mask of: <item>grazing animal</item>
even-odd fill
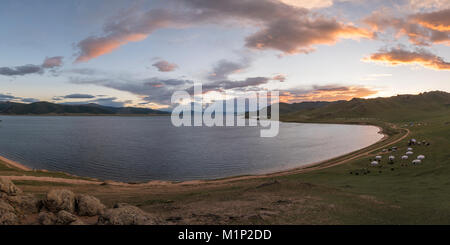
[[[403,160],[409,159],[408,158],[408,156],[406,155],[404,155],[400,158]]]
[[[419,164],[422,162],[420,161],[422,160],[416,159],[412,161],[412,164]]]
[[[408,155],[412,155],[414,153],[411,151],[409,151],[404,154]]]
[[[377,160],[381,160],[382,158],[382,156],[378,155],[374,158]]]
[[[409,147],[408,146],[407,151],[412,151],[413,149]]]
[[[417,159],[421,160],[425,159],[425,156],[424,155],[420,155],[416,157],[418,158]]]
[[[372,161],[371,164],[372,166],[376,166],[380,163],[377,161]]]

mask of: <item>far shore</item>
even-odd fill
[[[380,134],[383,134],[383,138],[371,145],[353,152],[349,153],[326,160],[312,163],[287,170],[268,173],[264,174],[233,176],[223,178],[207,180],[171,181],[155,180],[139,183],[129,183],[105,180],[104,181],[88,177],[92,180],[70,179],[66,178],[50,177],[26,176],[27,175],[17,176],[3,176],[13,180],[27,180],[53,182],[57,182],[75,184],[92,184],[97,185],[105,183],[112,185],[123,186],[148,186],[185,185],[193,185],[213,183],[223,183],[243,180],[267,178],[302,173],[327,168],[339,165],[363,156],[368,156],[371,152],[379,150],[402,140],[408,136],[409,130],[404,128],[405,134],[398,138],[394,138],[386,134],[381,126],[365,123],[364,125],[373,126],[378,128]],[[25,171],[32,171],[51,172],[44,169],[36,170],[30,168],[18,162],[0,156],[0,161],[11,167]],[[79,177],[68,173],[64,173],[69,176]],[[354,123],[335,123],[338,124],[356,124]]]

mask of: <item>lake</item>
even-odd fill
[[[379,129],[372,126],[321,124],[280,123],[279,136],[272,138],[260,138],[260,127],[175,127],[171,125],[170,117],[107,117],[7,116],[0,116],[0,155],[21,163],[31,168],[66,172],[77,175],[117,181],[181,180],[209,179],[248,174],[259,174],[289,169],[328,159],[366,147],[380,140],[384,136],[378,133]]]

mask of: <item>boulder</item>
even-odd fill
[[[62,210],[60,211],[59,211],[57,215],[56,224],[63,225],[67,225],[72,223],[78,220],[78,217],[66,211]]]
[[[38,220],[39,224],[44,225],[55,225],[57,220],[57,216],[55,214],[48,212],[40,212],[39,215]]]
[[[12,212],[0,212],[0,225],[17,225],[19,224],[19,220],[16,214]]]
[[[8,196],[4,198],[7,202],[8,202],[13,206],[21,210],[22,213],[38,213],[38,207],[39,201],[34,195],[30,194],[26,194],[24,195],[12,196]]]
[[[102,225],[152,225],[156,223],[155,218],[146,213],[140,209],[134,206],[127,204],[116,204],[113,209],[109,209],[104,212],[99,218],[97,224]]]
[[[83,216],[93,216],[103,214],[105,207],[100,201],[100,200],[95,197],[87,195],[81,194],[76,197],[76,210],[78,215]]]
[[[0,213],[10,212],[14,212],[15,211],[13,207],[8,203],[5,201],[1,199],[0,200]]]
[[[18,194],[22,193],[22,191],[12,183],[9,179],[2,177],[0,177],[0,193],[4,193],[9,196],[15,196]]]
[[[84,222],[78,219],[78,220],[75,221],[69,224],[70,225],[86,225]]]
[[[55,189],[48,192],[46,198],[43,202],[43,205],[48,211],[56,213],[62,210],[69,211],[67,212],[73,213],[75,210],[75,194],[71,191],[64,189]]]

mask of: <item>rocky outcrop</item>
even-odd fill
[[[62,210],[63,211],[59,211],[57,215],[56,224],[63,225],[69,225],[75,222],[81,222],[78,217],[73,214],[70,213],[66,211]]]
[[[10,197],[15,196],[23,192],[18,188],[8,179],[0,177],[0,225],[18,225],[19,223],[19,219],[16,212],[17,210],[9,203],[7,199]]]
[[[62,210],[67,211],[71,213],[74,213],[75,209],[75,194],[71,191],[64,189],[55,189],[48,192],[46,198],[43,202],[43,206],[49,211],[55,213],[56,213]]]
[[[5,194],[8,196],[15,196],[23,192],[13,184],[9,179],[2,177],[0,177],[0,194]]]
[[[85,225],[85,221],[92,224],[106,225],[152,225],[157,223],[156,219],[151,215],[132,205],[122,203],[116,205],[111,209],[107,209],[101,201],[95,197],[83,194],[75,195],[72,191],[64,189],[58,189],[50,190],[42,201],[29,194],[25,194],[10,181],[8,179],[0,178],[1,187],[0,190],[0,225],[16,225],[21,223],[26,224],[57,225]],[[35,214],[38,214],[36,219]]]
[[[132,206],[128,204],[120,203],[122,204],[116,204],[113,209],[109,209],[104,212],[104,214],[99,217],[98,222],[99,225],[152,225],[156,224],[156,219],[135,206]]]
[[[81,194],[76,197],[76,211],[78,215],[83,216],[91,216],[100,215],[104,213],[105,207],[100,201],[100,200],[92,196]]]
[[[39,213],[38,220],[39,224],[44,225],[52,225],[56,224],[57,218],[58,217],[54,214],[53,213],[44,211],[44,212]]]

